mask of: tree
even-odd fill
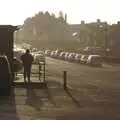
[[[58,22],[65,23],[65,20],[64,15],[62,11],[59,12],[58,21],[60,21]]]
[[[25,41],[30,42],[30,44],[32,44],[37,47],[48,47],[53,48],[55,47],[62,48],[64,45],[65,47],[70,46],[72,38],[72,34],[69,28],[69,25],[65,23],[64,17],[62,12],[59,13],[59,17],[56,17],[55,14],[51,14],[51,16],[48,11],[44,12],[46,13],[40,12],[37,14],[36,14],[30,18],[27,18],[24,23],[22,31],[22,35],[23,35]]]

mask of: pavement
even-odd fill
[[[61,84],[52,82],[48,83],[48,87],[45,87],[39,88],[34,85],[34,87],[29,85],[28,85],[26,89],[24,86],[20,87],[14,87],[12,97],[4,99],[5,100],[0,100],[1,105],[0,106],[0,120],[6,120],[10,119],[15,120],[52,120],[56,119],[56,116],[61,115],[67,111],[70,111],[76,108],[77,108],[76,105],[71,98],[64,90]]]

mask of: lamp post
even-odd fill
[[[107,27],[107,23],[105,21],[105,45],[104,46],[106,51],[108,47],[108,43],[107,34],[107,29],[108,31]]]
[[[107,22],[105,22],[104,25],[99,25],[99,28],[103,28],[102,29],[104,32],[104,46],[103,44],[105,51],[108,49],[108,38],[107,34],[108,30],[107,26]]]

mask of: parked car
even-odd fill
[[[65,60],[67,61],[68,60],[69,52],[65,52],[64,59]]]
[[[11,86],[12,78],[12,74],[10,64],[8,60],[7,56],[3,55],[0,55],[0,97],[1,95],[4,96],[9,96],[10,94]]]
[[[45,55],[43,54],[35,54],[34,57],[34,63],[45,62]]]
[[[88,56],[90,55],[82,55],[80,59],[80,63],[82,64],[86,64],[87,62]]]
[[[44,51],[35,51],[37,52],[32,52],[32,54],[45,54]]]
[[[65,52],[61,52],[59,56],[60,57],[58,58],[63,60],[65,55]]]
[[[102,57],[99,55],[89,55],[88,59],[87,60],[87,64],[93,66],[97,66],[101,67],[102,65]]]
[[[54,57],[55,53],[55,51],[51,51],[50,56],[50,57]]]
[[[69,62],[72,56],[72,53],[69,53],[68,58],[68,60]]]
[[[60,54],[60,51],[58,50],[56,50],[54,54],[54,58],[58,58]]]
[[[14,57],[18,60],[20,60],[20,56],[24,54],[24,52],[22,51],[14,51],[13,53]]]
[[[86,46],[84,50],[83,48],[84,52],[91,54],[95,54],[104,55],[105,53],[105,49],[100,47],[91,47],[87,46],[87,48]]]
[[[45,54],[46,56],[50,56],[51,50],[45,50]]]
[[[79,63],[81,58],[82,54],[78,54],[78,52],[75,56],[74,61]]]
[[[31,48],[31,52],[37,52],[38,51],[37,48]]]
[[[76,53],[70,53],[68,57],[68,61],[72,61],[73,62],[75,58]]]

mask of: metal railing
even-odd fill
[[[35,61],[32,65],[31,72],[31,79],[34,75],[37,79],[38,76],[38,80],[41,82],[39,83],[44,82],[45,82],[45,77],[46,73],[45,75],[46,69],[45,71],[46,67],[45,68],[46,65],[44,61],[40,62],[42,61],[36,63]],[[20,77],[18,76],[23,75],[23,69],[15,73],[15,78]]]

